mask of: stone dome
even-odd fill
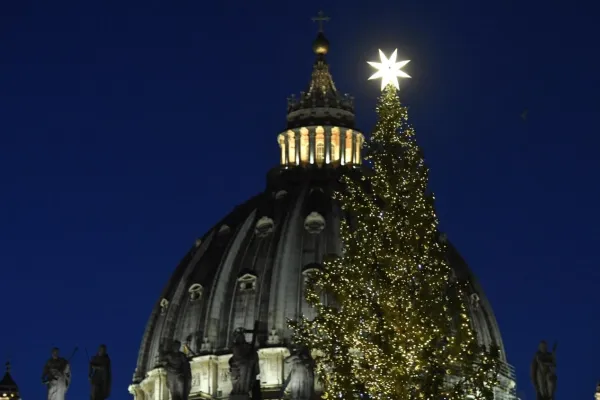
[[[330,195],[340,173],[360,173],[356,168],[304,168],[276,169],[269,174],[266,190],[238,206],[195,243],[178,265],[155,305],[143,336],[134,378],[135,385],[142,383],[156,371],[159,349],[178,339],[194,360],[227,359],[233,331],[239,328],[253,330],[257,321],[257,344],[261,358],[261,378],[265,389],[274,388],[282,383],[284,376],[278,363],[290,339],[291,333],[287,326],[287,320],[296,318],[301,314],[310,315],[313,311],[303,298],[304,278],[311,269],[319,268],[325,255],[340,253],[339,221],[341,212],[332,201]],[[501,335],[491,307],[484,293],[465,262],[453,247],[449,246],[448,257],[457,278],[468,283],[472,318],[482,345],[499,345],[505,369],[504,374],[505,386],[514,386],[514,376],[506,361]],[[214,361],[225,369],[211,386],[206,379],[206,392],[201,389],[203,385],[201,375],[194,381],[205,396],[221,397],[229,393],[226,362]],[[276,349],[280,354],[276,357],[267,357]]]
[[[341,252],[339,229],[341,211],[330,197],[342,174],[365,174],[361,160],[362,133],[354,128],[354,109],[347,97],[339,96],[322,53],[318,53],[309,88],[298,100],[288,100],[287,130],[277,135],[280,148],[280,165],[268,172],[265,190],[238,206],[195,242],[176,268],[156,302],[143,335],[130,392],[136,400],[169,399],[164,370],[157,365],[160,349],[170,349],[173,341],[179,341],[191,360],[192,378],[191,398],[227,398],[231,390],[228,365],[234,331],[243,327],[248,343],[253,338],[259,354],[261,391],[264,398],[280,398],[282,385],[287,375],[283,360],[289,354],[288,347],[291,336],[287,321],[303,315],[310,317],[315,312],[304,300],[305,276],[320,267],[325,256]],[[496,400],[516,400],[514,372],[507,362],[499,329],[491,307],[477,281],[457,251],[449,244],[447,257],[457,278],[468,284],[471,317],[481,344],[498,346],[503,364]]]

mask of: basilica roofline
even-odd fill
[[[192,378],[191,391],[195,398],[210,399],[221,399],[226,398],[231,387],[228,383],[229,377],[229,360],[232,355],[232,351],[226,353],[189,356]],[[280,396],[282,387],[289,373],[286,369],[284,360],[290,355],[289,346],[282,343],[274,346],[257,348],[261,368],[259,377],[262,397],[268,399],[276,399]],[[132,383],[128,388],[129,392],[137,399],[164,399],[169,398],[168,388],[165,384],[167,375],[166,370],[160,366],[149,371],[141,381]],[[499,384],[495,394],[501,396],[514,389],[516,383],[514,369],[508,364],[502,361],[499,377]],[[319,381],[316,381],[314,389],[317,394],[321,393],[323,388]],[[277,336],[272,340],[280,340]],[[313,357],[318,355],[313,351]]]

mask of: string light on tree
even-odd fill
[[[381,79],[381,90],[383,91],[388,84],[392,85],[397,89],[399,89],[399,85],[398,78],[411,78],[408,74],[400,69],[410,62],[410,60],[408,60],[397,62],[397,48],[392,54],[389,59],[386,57],[382,50],[379,50],[380,60],[382,62],[368,62],[369,65],[377,69],[377,72],[370,77],[369,80],[377,79]]]
[[[312,349],[317,356],[317,374],[324,387],[323,400],[364,398],[375,400],[464,400],[470,395],[477,400],[493,400],[499,366],[497,349],[480,347],[470,319],[465,282],[454,278],[448,259],[447,244],[440,237],[433,196],[428,190],[428,171],[413,128],[408,121],[407,107],[401,104],[398,95],[398,79],[411,77],[401,70],[409,61],[396,62],[397,50],[388,58],[380,51],[381,63],[370,62],[378,71],[370,79],[382,78],[382,92],[376,107],[378,120],[365,149],[371,172],[360,176],[347,175],[342,178],[343,185],[333,195],[346,216],[341,222],[342,253],[324,261],[324,268],[309,276],[305,298],[317,311],[316,318],[290,322],[296,340]]]

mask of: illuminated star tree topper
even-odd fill
[[[377,72],[370,77],[369,80],[376,79],[381,79],[381,90],[383,91],[389,83],[399,90],[399,85],[398,78],[411,78],[408,74],[401,70],[410,60],[408,60],[397,62],[397,48],[388,59],[381,49],[379,52],[381,62],[368,62],[369,65],[377,69]]]

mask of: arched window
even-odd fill
[[[343,143],[341,143],[340,138],[340,131],[338,127],[333,127],[331,130],[331,162],[334,163],[338,163],[340,160],[340,147],[342,147]]]
[[[310,150],[309,139],[309,133],[307,128],[301,128],[300,145],[300,159],[302,163],[307,164],[310,162],[309,157]]]
[[[198,283],[195,283],[190,286],[188,290],[190,301],[195,301],[201,298],[203,293],[203,289],[202,285]]]
[[[325,157],[325,146],[323,142],[320,142],[316,144],[316,158],[318,163],[322,163],[324,161]]]
[[[355,158],[355,164],[357,164],[357,165],[361,163],[361,148],[363,143],[363,139],[362,135],[357,135],[356,138]]]
[[[303,280],[302,285],[302,291],[305,292],[307,288],[308,282],[311,276],[316,272],[323,269],[322,265],[318,263],[310,263],[312,264],[305,265],[302,269]],[[309,304],[306,300],[305,296],[301,296],[303,297],[301,305],[301,312],[303,316],[309,319],[315,318],[317,314],[315,308]],[[320,293],[321,301],[322,303],[326,299],[324,293]]]
[[[295,134],[293,131],[289,131],[288,134],[287,142],[288,148],[288,163],[293,165],[296,164],[296,141]]]
[[[353,157],[352,140],[352,132],[353,131],[349,130],[346,132],[345,149],[345,164],[352,164],[353,162],[352,155]]]

